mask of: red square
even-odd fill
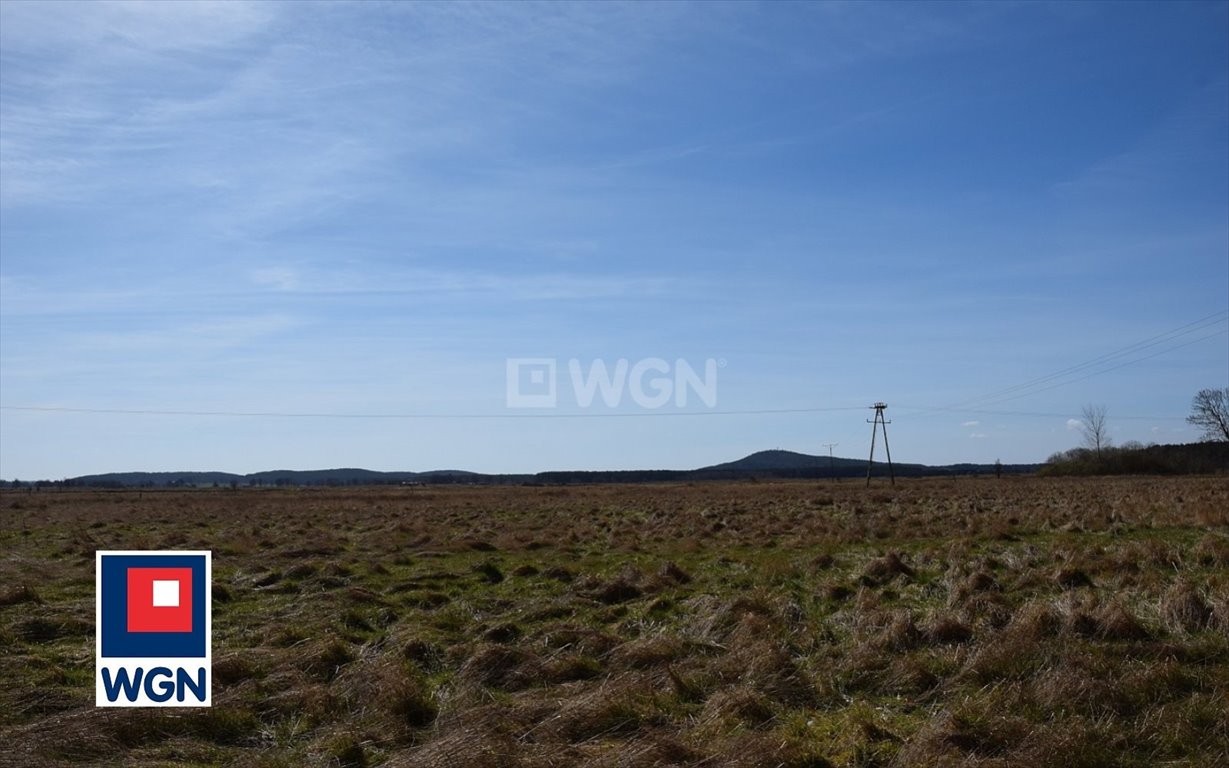
[[[127,632],[192,632],[192,568],[129,568],[127,572]],[[154,581],[178,582],[177,605],[155,605]]]

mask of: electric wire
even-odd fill
[[[796,414],[858,411],[865,410],[866,406],[729,409],[725,410],[664,410],[552,412],[382,413],[299,412],[136,408],[105,408],[62,406],[0,405],[0,411],[46,413],[149,416],[227,417],[238,418],[394,420],[484,420],[697,417]],[[920,411],[919,419],[946,413],[959,413],[1054,418],[1071,415],[1023,411],[991,410],[984,407],[1016,400],[1124,368],[1225,334],[1229,328],[1222,328],[1211,333],[1106,367],[1098,367],[1226,322],[1229,311],[1220,311],[1110,352],[1060,370],[948,406],[897,405],[895,411]],[[1169,416],[1117,415],[1117,419],[1166,420],[1182,418]]]

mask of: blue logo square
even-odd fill
[[[100,656],[106,658],[205,658],[208,650],[206,611],[209,598],[205,555],[147,555],[131,554],[117,555],[101,554],[99,566],[100,590],[99,632]],[[129,617],[128,572],[130,568],[186,568],[192,571],[192,627],[190,632],[129,632]]]

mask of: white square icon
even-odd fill
[[[510,408],[551,408],[556,406],[556,361],[552,358],[514,358],[506,360],[506,405]]]
[[[153,607],[178,607],[180,603],[179,594],[180,581],[175,580],[154,580],[152,583],[152,603]]]

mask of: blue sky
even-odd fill
[[[103,471],[196,469],[244,472],[276,468],[468,469],[493,472],[704,466],[770,447],[860,457],[869,450],[868,404],[887,400],[894,459],[932,463],[1037,461],[1080,442],[1072,421],[1086,402],[1106,405],[1113,439],[1180,443],[1198,437],[1183,421],[1195,391],[1229,383],[1229,3],[257,4],[2,2],[0,11],[0,477],[56,478]],[[651,359],[719,362],[716,403],[644,409],[632,401],[577,407],[565,364]],[[507,358],[559,359],[557,408],[507,408]]]

